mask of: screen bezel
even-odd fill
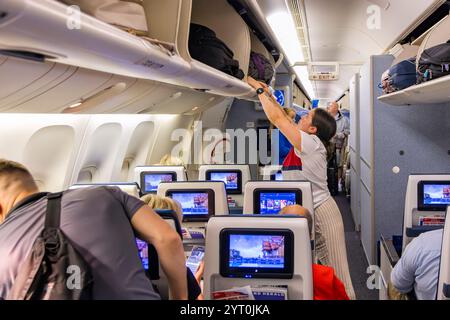
[[[292,279],[294,270],[294,234],[291,230],[285,229],[260,229],[238,228],[227,228],[221,230],[219,237],[220,239],[219,257],[220,261],[220,275],[227,278],[255,278],[278,279]],[[234,235],[266,235],[283,236],[285,237],[284,250],[285,254],[284,259],[284,269],[274,268],[243,268],[229,267],[229,257],[230,235]]]
[[[211,216],[215,216],[215,199],[214,194],[215,196],[214,190],[210,189],[171,189],[167,190],[165,196],[172,198],[173,193],[174,194],[199,193],[208,193],[208,215],[200,214],[196,214],[185,216],[183,212],[183,222],[207,222]]]
[[[139,248],[138,250],[137,245],[136,243],[136,247],[138,251],[138,257],[140,261],[141,265],[144,270],[147,277],[151,280],[158,280],[160,279],[159,270],[159,258],[156,250],[154,246],[143,240],[139,238],[136,238],[136,240],[139,240],[145,243],[146,243],[148,250],[148,269],[145,269],[139,256]]]
[[[417,204],[418,210],[423,211],[446,211],[448,204],[444,204],[438,205],[435,204],[431,205],[425,205],[424,202],[424,186],[427,185],[445,185],[450,186],[450,181],[446,180],[442,180],[438,181],[419,181],[417,189],[418,194],[417,195]]]
[[[211,180],[211,174],[214,173],[236,173],[238,181],[237,185],[237,189],[227,189],[226,184],[225,182],[225,189],[227,194],[242,194],[242,171],[237,169],[237,170],[232,169],[228,170],[224,169],[210,169],[205,172],[205,179],[208,181],[221,181],[219,180]]]
[[[142,194],[156,194],[157,192],[157,190],[153,191],[145,191],[145,176],[148,175],[171,175],[172,177],[172,181],[170,182],[176,182],[177,180],[177,176],[176,172],[170,171],[144,171],[140,173],[141,193]]]
[[[301,205],[303,200],[302,195],[302,191],[299,189],[288,188],[284,189],[279,189],[263,188],[265,189],[258,188],[253,191],[253,213],[261,215],[260,208],[260,199],[261,193],[295,193],[295,198],[296,204]]]

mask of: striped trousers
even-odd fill
[[[315,222],[316,244],[316,256],[322,265],[332,267],[335,271],[336,275],[344,284],[347,294],[351,300],[355,300],[356,298],[350,275],[347,257],[344,227],[341,213],[334,199],[331,196],[328,200],[315,209]]]

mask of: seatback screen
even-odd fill
[[[291,230],[267,229],[223,229],[220,234],[220,274],[225,277],[250,278],[288,278],[292,277],[293,269],[293,246],[294,236]]]
[[[263,215],[269,215],[278,214],[280,210],[287,206],[293,205],[297,203],[297,193],[293,191],[294,192],[288,192],[290,191],[284,192],[285,191],[277,192],[263,191],[259,193],[259,202],[258,200],[259,210],[255,207],[256,212]]]
[[[216,181],[222,181],[225,183],[227,191],[228,190],[237,190],[238,188],[238,176],[237,172],[211,172],[211,180]]]
[[[157,253],[155,248],[151,245],[144,241],[140,239],[136,238],[136,243],[140,260],[145,271],[147,276],[152,280],[159,280],[159,261]]]
[[[214,193],[212,190],[192,191],[187,190],[185,191],[169,191],[166,195],[179,202],[182,208],[183,214],[183,221],[207,221],[211,215],[214,215]]]
[[[220,181],[224,182],[227,194],[242,194],[242,174],[241,170],[209,170],[205,173],[207,181]]]
[[[237,234],[230,234],[230,241],[229,267],[236,268],[275,268],[280,269],[284,268],[284,236],[274,235],[259,235]]]
[[[430,211],[445,211],[447,206],[450,205],[450,181],[421,181],[418,185],[418,206],[419,210]]]
[[[142,193],[154,193],[158,190],[158,185],[162,182],[172,182],[177,180],[176,178],[176,174],[172,172],[153,172],[151,173],[147,172],[143,172],[141,178],[141,185]]]

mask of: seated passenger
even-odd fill
[[[171,210],[176,213],[180,225],[182,224],[183,216],[181,205],[175,200],[168,197],[163,197],[153,194],[147,194],[140,199],[148,204],[152,209],[159,210]],[[188,299],[193,300],[197,299],[199,300],[203,300],[203,294],[202,296],[200,285],[204,267],[202,261],[201,265],[195,275],[192,274],[191,270],[187,267],[188,291]]]
[[[185,260],[182,243],[178,234],[151,209],[138,199],[131,196],[114,187],[96,187],[64,191],[61,204],[61,230],[88,265],[93,277],[93,299],[160,299],[146,275],[138,255],[135,237],[135,232],[142,239],[153,245],[157,250],[161,265],[167,276],[173,299],[187,299],[187,285],[185,267]],[[40,193],[31,174],[24,166],[18,163],[0,159],[0,298],[6,299],[14,283],[22,262],[26,260],[34,243],[44,228],[44,221],[46,213],[47,193]]]
[[[153,194],[148,194],[141,197],[141,200],[151,207],[152,209],[169,210],[173,211],[177,216],[178,220],[182,225],[183,215],[181,205],[175,200],[172,199],[168,197],[163,197]]]
[[[169,154],[167,154],[163,156],[160,161],[157,165],[166,166],[184,166],[183,160],[181,158],[173,156]]]
[[[313,288],[314,300],[350,300],[346,292],[343,284],[335,275],[333,268],[316,264],[313,264],[312,270],[313,272]],[[291,205],[283,208],[279,213],[282,214],[303,216],[307,219],[310,233],[312,232],[312,219],[308,210],[300,205]]]
[[[401,293],[408,293],[414,291],[415,295],[418,300],[435,300],[437,292],[440,264],[441,250],[443,234],[443,229],[423,233],[412,241],[406,248],[393,270],[391,274],[391,281],[394,287]]]

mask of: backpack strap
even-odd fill
[[[45,229],[59,229],[60,224],[60,220],[61,202],[63,194],[62,192],[57,192],[59,193],[51,193],[47,195],[47,199],[48,199],[46,215],[45,222]]]

